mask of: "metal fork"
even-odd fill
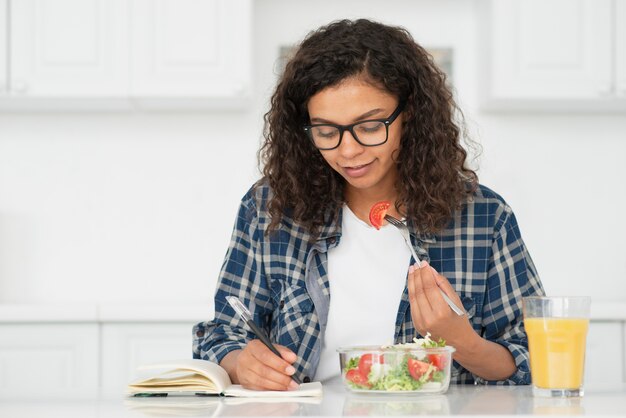
[[[421,267],[421,262],[414,249],[411,242],[410,237],[409,231],[406,225],[398,219],[390,215],[386,214],[384,218],[390,224],[396,227],[400,232],[403,238],[413,257],[416,261],[418,267]],[[466,313],[454,303],[446,294],[441,288],[439,290],[442,296],[447,303],[450,307],[457,315],[461,316]]]

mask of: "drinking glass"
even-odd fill
[[[535,396],[550,397],[572,397],[583,396],[584,391],[583,387],[586,339],[589,323],[590,297],[536,297],[523,297],[523,306],[524,324],[529,341],[530,363],[532,378],[533,392]]]

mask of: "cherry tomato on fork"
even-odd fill
[[[386,214],[391,204],[389,201],[381,201],[376,203],[371,207],[369,215],[370,224],[376,228],[376,229],[380,229],[383,223]]]

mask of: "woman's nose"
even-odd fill
[[[351,158],[363,152],[363,147],[354,137],[352,133],[348,130],[343,132],[343,136],[338,150],[344,158]]]

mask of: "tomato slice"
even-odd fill
[[[367,388],[370,388],[371,386],[366,375],[364,376],[361,372],[360,370],[355,368],[356,369],[351,369],[346,372],[346,379],[359,386]]]
[[[443,370],[445,366],[445,359],[443,355],[439,354],[429,354],[428,357],[429,360],[432,365],[438,369],[436,370]]]
[[[384,364],[384,356],[377,354],[368,353],[361,356],[359,360],[358,369],[363,376],[368,377],[371,370],[372,364]]]
[[[369,215],[370,224],[379,230],[383,223],[384,218],[391,204],[389,201],[381,201],[376,203],[371,207]]]
[[[408,358],[407,364],[409,372],[413,379],[418,380],[428,371],[429,367],[429,363],[423,362],[412,358]]]

